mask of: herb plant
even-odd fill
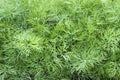
[[[0,0],[0,80],[119,80],[120,78],[120,0]]]

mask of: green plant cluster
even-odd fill
[[[119,80],[120,78],[120,0],[0,0],[0,80]]]

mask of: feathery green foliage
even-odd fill
[[[120,0],[1,0],[0,3],[0,80],[119,80],[120,78]]]

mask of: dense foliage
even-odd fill
[[[119,80],[120,78],[120,0],[0,0],[0,80]]]

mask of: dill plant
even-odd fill
[[[119,80],[120,78],[120,18],[120,0],[1,0],[0,3],[0,80]]]

